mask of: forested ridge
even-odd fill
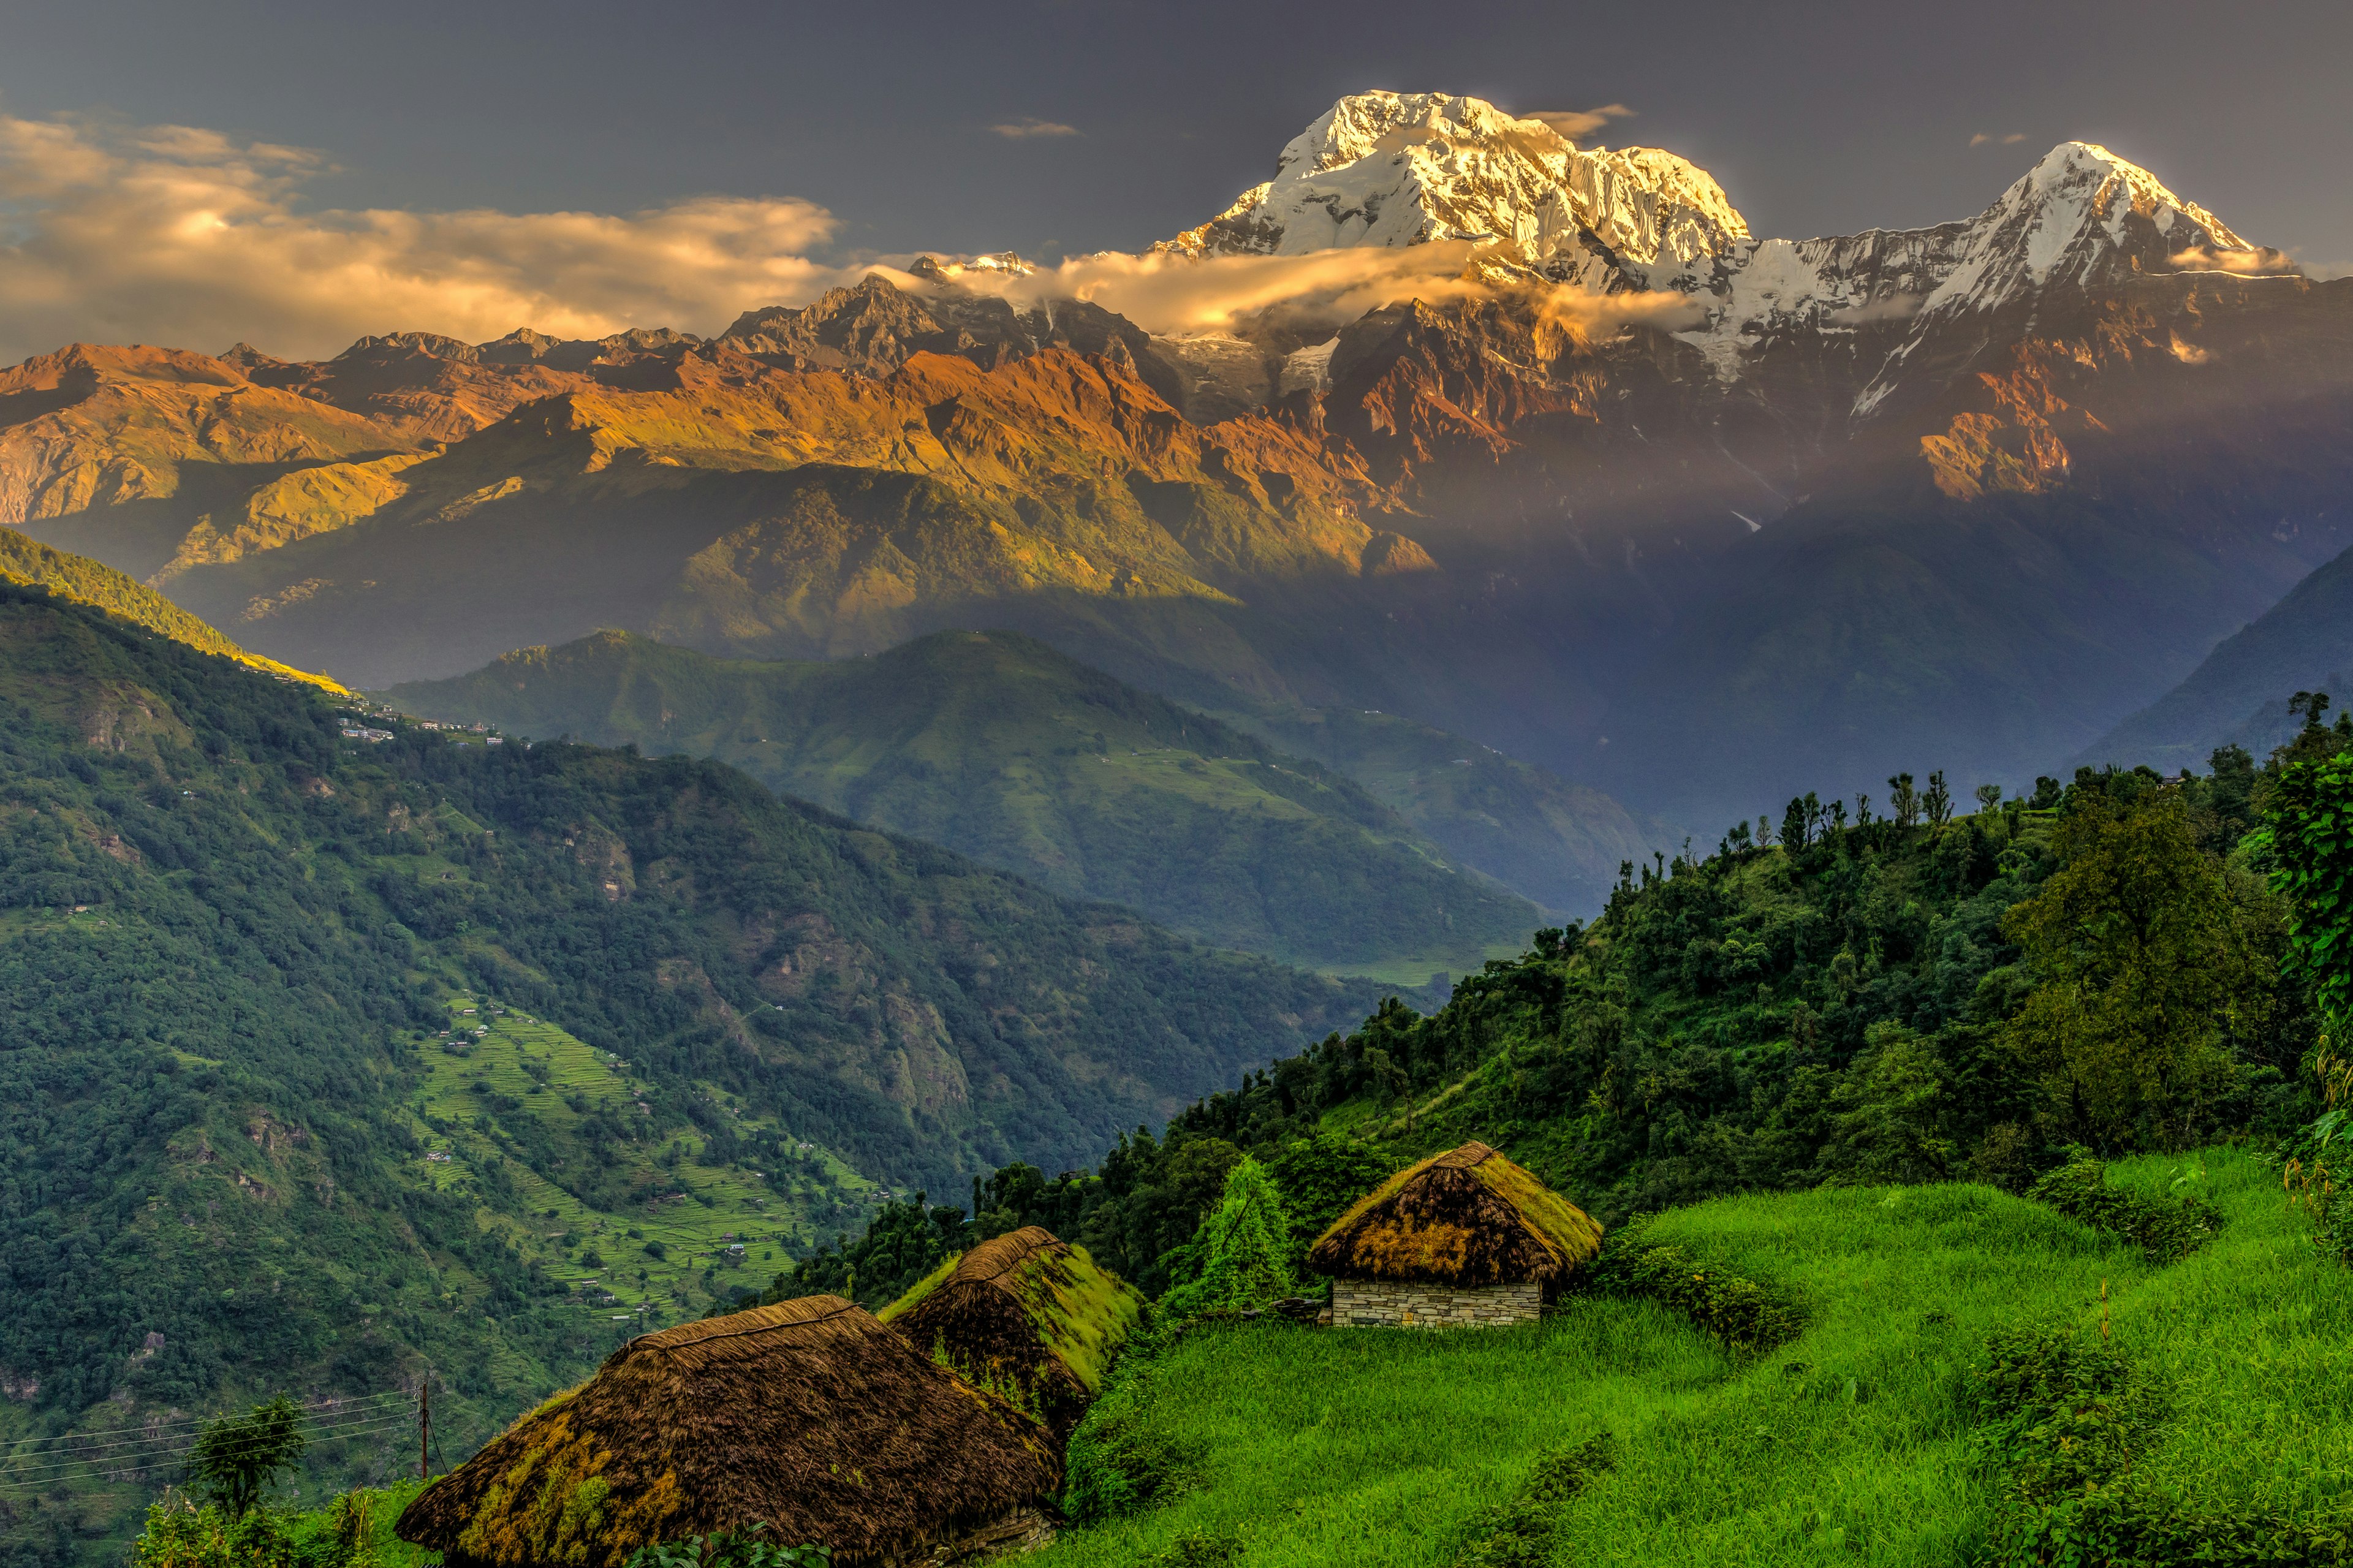
[[[1139,1128],[1094,1171],[1050,1181],[1026,1166],[1001,1171],[963,1206],[888,1205],[864,1236],[801,1264],[776,1289],[889,1286],[967,1234],[1032,1222],[1063,1229],[1155,1292],[1183,1273],[1185,1247],[1244,1153],[1266,1162],[1303,1226],[1335,1215],[1356,1182],[1474,1137],[1507,1151],[1608,1224],[1725,1193],[1861,1183],[1978,1180],[2021,1191],[2081,1148],[2105,1155],[2179,1151],[2241,1135],[2275,1145],[2320,1109],[2307,1059],[2320,1035],[2306,967],[2289,961],[2289,904],[2271,885],[2274,853],[2258,825],[2296,765],[2353,748],[2353,723],[2320,724],[2321,698],[2300,737],[2261,766],[2236,747],[2216,752],[2206,775],[2090,768],[2017,799],[1989,790],[1965,814],[1941,776],[1898,775],[1880,803],[1794,799],[1778,820],[1737,825],[1713,852],[1627,866],[1606,910],[1592,922],[1540,931],[1528,952],[1460,981],[1445,1006],[1425,1016],[1392,998],[1364,1021],[1187,1108],[1157,1137]]]
[[[0,1259],[11,1310],[0,1318],[0,1425],[12,1434],[66,1431],[103,1401],[104,1426],[217,1405],[249,1389],[374,1394],[432,1366],[453,1385],[452,1444],[578,1373],[622,1331],[579,1310],[544,1268],[578,1239],[537,1237],[518,1221],[526,1177],[608,1205],[662,1202],[687,1190],[649,1158],[665,1146],[709,1164],[776,1167],[780,1140],[813,1141],[881,1180],[916,1184],[1033,1151],[1076,1164],[1138,1118],[1159,1119],[1255,1057],[1363,1011],[1371,994],[1169,937],[1119,911],[1072,904],[936,849],[862,829],[776,796],[724,765],[566,745],[499,746],[412,730],[370,743],[324,698],[22,587],[0,591]],[[438,1132],[422,1085],[459,992],[528,1010],[628,1063],[646,1089],[632,1115],[583,1110],[554,1142],[522,1099],[480,1089],[460,1130],[504,1152],[465,1184],[437,1184],[422,1158]],[[74,1538],[114,1527],[103,1502],[22,1500],[12,1536],[30,1562],[75,1562]],[[778,1175],[775,1199],[821,1218],[845,1195]],[[649,1190],[605,1192],[599,1178],[616,1162],[654,1172]]]

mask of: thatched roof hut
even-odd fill
[[[455,1568],[619,1568],[640,1546],[766,1521],[770,1542],[831,1545],[839,1568],[898,1563],[1018,1519],[1059,1486],[1059,1461],[1043,1429],[998,1397],[956,1378],[850,1301],[818,1295],[675,1327],[629,1341],[586,1384],[543,1405],[417,1499],[397,1521],[400,1539],[443,1552]]]
[[[1134,1325],[1144,1304],[1139,1293],[1096,1264],[1083,1247],[1063,1242],[1034,1225],[989,1240],[947,1261],[881,1315],[915,1346],[972,1382],[1000,1394],[1045,1423],[1058,1439],[1065,1438],[1097,1393],[1111,1359]]]
[[[1313,1244],[1308,1267],[1337,1279],[1442,1287],[1456,1290],[1535,1285],[1546,1294],[1599,1250],[1603,1231],[1594,1220],[1525,1170],[1484,1144],[1474,1142],[1412,1165],[1351,1206]]]

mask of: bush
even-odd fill
[[[1544,1568],[1552,1562],[1556,1518],[1558,1509],[1582,1493],[1594,1478],[1616,1468],[1615,1436],[1606,1431],[1584,1442],[1542,1455],[1509,1505],[1477,1515],[1472,1529],[1472,1544],[1457,1556],[1457,1568]]]
[[[132,1568],[298,1568],[293,1543],[281,1518],[268,1509],[255,1508],[234,1519],[216,1505],[199,1507],[173,1492],[149,1508],[145,1529],[132,1547]]]
[[[1994,1337],[1977,1375],[1978,1448],[1990,1467],[2008,1471],[2010,1486],[1994,1521],[1983,1560],[1993,1568],[2039,1568],[2059,1563],[2094,1567],[2195,1563],[2277,1567],[2344,1563],[2353,1557],[2353,1517],[2342,1511],[2299,1520],[2263,1510],[2214,1510],[2189,1505],[2142,1480],[2134,1464],[2162,1420],[2160,1402],[2117,1352],[2063,1329],[2021,1330]]]
[[[1129,1338],[1106,1378],[1103,1392],[1072,1434],[1067,1447],[1062,1510],[1076,1523],[1092,1524],[1137,1512],[1179,1495],[1200,1483],[1204,1456],[1198,1448],[1168,1436],[1151,1419],[1156,1396],[1155,1361],[1173,1335],[1147,1321]]]
[[[765,1523],[757,1523],[740,1532],[717,1532],[680,1542],[643,1546],[628,1560],[628,1568],[825,1568],[831,1563],[831,1548],[820,1545],[784,1546],[757,1539],[765,1529]]]
[[[2105,1165],[2078,1148],[2066,1165],[2040,1178],[2027,1194],[2074,1220],[2138,1244],[2153,1262],[2174,1262],[2197,1250],[2221,1228],[2223,1215],[2213,1205],[2189,1195],[2163,1200],[2107,1184]]]
[[[1639,1216],[1610,1234],[1580,1277],[1584,1289],[1651,1299],[1679,1312],[1736,1350],[1767,1352],[1797,1338],[1806,1326],[1803,1310],[1779,1291],[1742,1276],[1695,1260],[1681,1247],[1649,1243],[1647,1216]]]

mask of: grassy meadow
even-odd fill
[[[1809,1327],[1778,1352],[1743,1358],[1650,1302],[1573,1295],[1544,1323],[1496,1332],[1304,1331],[1272,1321],[1202,1329],[1181,1340],[1146,1380],[1140,1419],[1195,1470],[1190,1487],[1153,1510],[1065,1533],[1039,1567],[1236,1562],[1268,1568],[1362,1563],[1401,1568],[1510,1562],[1644,1565],[1828,1563],[1963,1564],[1982,1547],[2006,1483],[1975,1436],[1971,1376],[1992,1333],[2059,1325],[2113,1346],[2149,1384],[2158,1415],[2140,1475],[2192,1510],[2315,1515],[2343,1507],[2353,1469],[2353,1425],[2343,1418],[2343,1391],[2353,1379],[2353,1274],[2322,1258],[2283,1199],[2276,1166],[2232,1150],[2181,1159],[2144,1159],[2111,1167],[2111,1180],[2147,1192],[2191,1192],[2221,1206],[2228,1223],[2201,1251],[2168,1266],[2038,1205],[1979,1185],[1848,1187],[1721,1199],[1662,1215],[1651,1236],[1706,1263],[1778,1286],[1803,1303]],[[1554,1510],[1540,1554],[1495,1557],[1483,1543],[1544,1457],[1609,1433],[1616,1462]]]

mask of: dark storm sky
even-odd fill
[[[1639,112],[1599,139],[1664,145],[1713,171],[1759,233],[1794,236],[1958,217],[1978,208],[2054,141],[2103,140],[2256,240],[2326,266],[2352,262],[2353,5],[2335,3],[1826,4],[1528,5],[1419,0],[1349,5],[1139,4],[1125,0],[993,0],[953,5],[534,3],[286,4],[274,0],[81,0],[11,6],[0,40],[0,113],[30,119],[93,111],[325,150],[340,171],[304,188],[318,205],[625,211],[701,193],[806,197],[838,215],[842,249],[1018,248],[1033,255],[1141,245],[1204,218],[1268,172],[1281,144],[1340,93],[1372,86],[1470,92],[1521,112],[1625,102]],[[1029,118],[1070,126],[1077,134],[1007,139],[988,128]]]

